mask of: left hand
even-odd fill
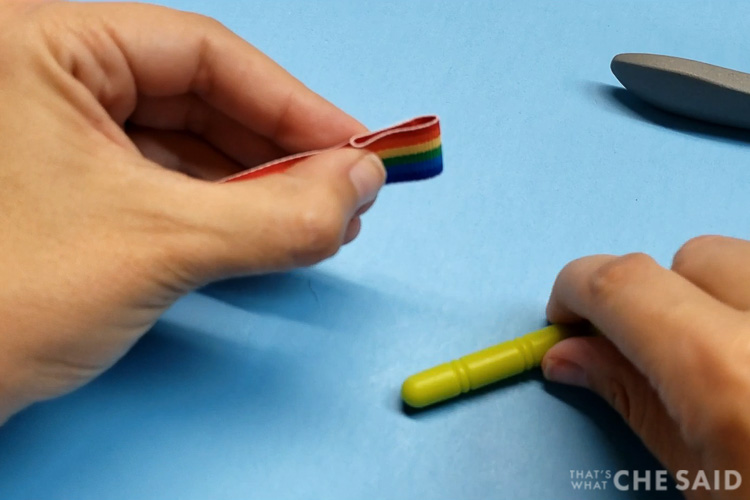
[[[233,275],[261,273],[308,265],[330,256],[358,234],[361,214],[371,205],[386,176],[381,162],[373,155],[350,149],[315,155],[284,172],[246,182],[218,184],[211,181],[286,154],[329,147],[366,130],[361,124],[304,86],[266,56],[210,18],[145,4],[43,2],[26,0],[0,3],[0,304],[0,422],[35,401],[57,396],[83,385],[118,360],[176,298],[206,282]]]

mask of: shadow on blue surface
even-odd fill
[[[201,289],[200,293],[245,311],[275,316],[289,320],[333,328],[350,328],[352,319],[352,312],[356,310],[358,321],[365,322],[377,317],[376,312],[394,302],[392,298],[381,292],[321,271],[312,269],[307,269],[292,272],[231,279],[211,284]]]
[[[597,82],[586,82],[587,91],[597,97],[597,103],[604,103],[605,107],[627,116],[634,117],[652,124],[695,136],[732,143],[750,144],[750,132],[743,129],[718,125],[678,115],[653,106],[639,98],[624,88]]]
[[[264,431],[270,426],[281,426],[317,395],[309,388],[308,366],[300,364],[299,354],[277,335],[290,329],[277,318],[324,327],[325,331],[355,333],[359,331],[351,321],[352,310],[362,322],[384,322],[375,312],[402,307],[403,300],[396,302],[388,295],[316,270],[309,270],[228,280],[210,285],[189,297],[177,314],[166,314],[116,365],[84,388],[64,397],[34,405],[0,428],[0,441],[4,453],[19,457],[29,452],[26,439],[35,427],[70,429],[66,422],[73,413],[95,414],[103,427],[107,422],[136,420],[155,429],[177,418],[183,425],[205,427],[215,420],[242,420],[244,429],[252,433],[253,425]],[[0,464],[0,479],[4,471]]]
[[[421,409],[412,408],[398,400],[398,405],[403,414],[414,419],[431,419],[456,410],[459,406],[470,405],[476,399],[485,397],[490,393],[521,385],[542,384],[547,393],[574,408],[588,419],[599,430],[604,442],[611,448],[614,455],[618,456],[623,468],[630,470],[649,471],[665,469],[648,450],[637,435],[626,425],[620,415],[599,397],[587,390],[565,385],[547,382],[539,370],[532,370],[506,380],[472,391],[454,399]],[[678,500],[684,497],[676,488],[674,481],[669,477],[668,485],[669,491],[629,491],[629,498],[640,499]],[[582,496],[597,493],[593,491],[581,491]],[[621,498],[624,492],[616,498]]]
[[[247,342],[240,343],[176,321],[162,320],[146,335],[111,369],[83,389],[58,400],[42,403],[31,408],[30,414],[49,405],[55,405],[58,412],[66,406],[77,408],[82,407],[112,416],[117,413],[140,413],[140,417],[159,420],[172,418],[200,420],[204,417],[213,418],[221,414],[228,416],[253,408],[253,416],[276,406],[282,407],[302,381],[294,369],[294,363],[284,363],[283,353],[267,348],[255,348]]]
[[[620,415],[600,398],[589,391],[584,389],[552,383],[544,381],[544,386],[547,393],[561,400],[578,411],[589,419],[600,431],[601,435],[623,460],[623,467],[630,470],[647,471],[661,470],[665,469],[648,450],[637,435],[626,425]],[[670,477],[667,484],[668,491],[647,491],[631,492],[632,498],[641,499],[678,500],[684,498],[681,492],[675,489],[675,483]]]
[[[221,401],[235,392],[245,399],[262,395],[266,397],[283,394],[286,388],[293,386],[286,379],[294,376],[288,365],[284,365],[284,370],[273,368],[280,366],[279,353],[269,349],[256,349],[247,342],[239,343],[190,326],[172,321],[164,321],[159,323],[109,372],[102,377],[102,382],[107,384],[109,390],[128,392],[138,392],[141,386],[147,386],[149,396],[157,406],[170,401],[200,399],[203,391],[207,400],[217,399]],[[143,399],[143,393],[122,395],[122,399]],[[216,388],[221,388],[221,394],[215,394]],[[189,394],[184,390],[189,387]],[[190,411],[201,411],[196,408]]]

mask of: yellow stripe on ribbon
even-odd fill
[[[410,146],[387,149],[376,152],[382,159],[386,159],[399,156],[403,156],[417,154],[433,150],[441,145],[441,139],[439,137],[430,141]]]

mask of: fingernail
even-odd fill
[[[573,362],[563,359],[546,359],[542,366],[543,373],[546,379],[550,381],[565,384],[583,387],[587,387],[588,385],[586,374],[583,368],[579,365]]]
[[[385,169],[383,163],[377,155],[369,153],[354,164],[350,171],[350,178],[355,188],[359,198],[359,207],[375,199],[376,195],[383,184],[385,179]]]

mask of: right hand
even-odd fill
[[[632,254],[620,257],[605,255],[590,256],[571,262],[560,273],[553,288],[547,311],[550,322],[566,323],[589,320],[604,336],[567,338],[549,350],[541,365],[547,379],[588,388],[599,394],[615,408],[682,485],[680,470],[692,487],[699,471],[704,470],[713,489],[685,490],[687,498],[748,499],[750,489],[750,293],[750,241],[712,236],[692,239],[676,254],[671,269],[665,269],[645,254]],[[715,471],[720,471],[723,485],[725,470],[738,471],[743,478],[739,489],[713,491]]]

